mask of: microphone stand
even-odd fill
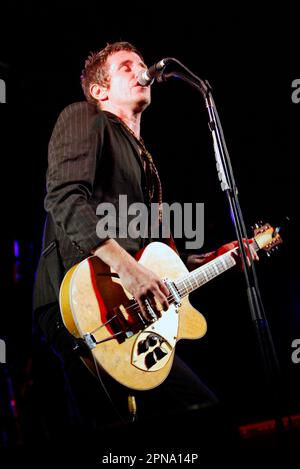
[[[165,73],[164,70],[157,76],[157,81],[165,81],[171,77],[183,80],[200,91],[204,99],[209,119],[209,128],[212,134],[214,151],[218,176],[221,186],[222,191],[226,194],[230,209],[231,216],[237,237],[242,260],[243,270],[246,283],[247,297],[252,320],[255,328],[259,349],[268,386],[272,389],[272,384],[275,384],[275,407],[277,428],[282,430],[282,421],[278,411],[278,406],[281,402],[278,391],[280,388],[280,368],[273,341],[266,316],[261,296],[259,289],[257,277],[253,260],[249,246],[248,239],[242,212],[238,197],[238,190],[233,173],[232,167],[220,120],[212,93],[212,88],[207,80],[203,80],[194,74],[178,60],[173,58],[169,60],[180,65],[188,74],[176,71]],[[250,256],[250,266],[247,261],[246,246]]]

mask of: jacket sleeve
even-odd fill
[[[96,107],[85,102],[73,103],[62,111],[55,126],[49,143],[47,176],[46,180],[47,188],[47,194],[45,200],[45,210],[51,214],[55,224],[59,226],[69,238],[73,245],[80,253],[89,255],[91,250],[107,238],[100,239],[95,231],[98,220],[92,198],[93,187],[97,164],[101,154],[105,123],[105,119],[102,112],[97,110]]]

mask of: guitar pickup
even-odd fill
[[[141,322],[134,319],[127,311],[126,307],[123,305],[119,305],[112,310],[108,312],[107,316],[110,321],[110,326],[118,341],[120,343],[124,342],[126,339],[132,336],[137,332],[141,330]]]
[[[179,306],[181,306],[181,299],[180,294],[176,287],[174,282],[170,281],[169,279],[165,279],[164,282],[172,296],[176,307]]]
[[[124,311],[125,309],[123,305],[114,308],[108,312],[107,316],[109,320],[110,327],[112,331],[115,336],[119,343],[125,342],[126,338],[134,334],[130,330],[129,324],[125,317]]]

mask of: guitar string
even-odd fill
[[[214,278],[219,274],[224,272],[233,266],[235,263],[231,265],[226,264],[226,260],[232,259],[231,254],[239,248],[235,246],[235,248],[214,259],[209,264],[202,266],[204,267],[203,272],[205,276],[205,280],[204,284]],[[195,280],[196,284],[196,288],[201,286],[201,279],[199,284],[195,277],[188,280],[190,273],[186,276],[178,280],[177,279],[177,284],[184,284],[184,286],[177,288],[178,293],[181,298],[194,289],[193,281]],[[140,316],[141,309],[136,300],[133,305],[129,306],[126,311],[132,310],[130,312],[131,315]],[[117,313],[107,321],[90,333],[93,333],[97,331],[101,328],[105,326],[112,320],[117,317]],[[222,267],[224,267],[224,261],[225,263],[225,269],[219,271],[216,267],[215,271],[213,268],[218,264]],[[167,297],[168,302],[173,303],[174,299],[173,294]],[[185,286],[186,282],[190,284],[190,286]],[[189,288],[192,287],[192,289]]]
[[[221,259],[225,260],[232,259],[231,255],[233,252],[239,250],[237,246],[214,259],[206,265],[202,266],[204,274],[208,277],[204,283],[216,277],[219,274],[224,272],[235,265],[235,261],[232,265],[225,264],[225,269],[219,272],[217,268],[217,275],[213,269],[218,263],[221,267],[223,263]],[[193,286],[193,280],[197,281],[196,282],[197,286],[201,286],[196,279],[188,280],[189,276],[194,276],[189,273],[184,277],[177,280],[177,283],[184,283],[188,282]],[[180,297],[185,296],[189,291],[189,287],[184,286],[177,289]],[[132,309],[141,310],[136,301],[133,305],[126,308],[127,311]],[[173,299],[173,295],[170,295],[167,300]]]
[[[127,308],[126,307],[126,311],[131,310],[130,313],[133,314],[137,315],[140,311],[140,307],[136,301],[135,303]],[[216,273],[213,271],[213,267],[211,263],[210,264],[210,266],[206,266],[207,275],[208,281],[216,277]],[[187,296],[185,295],[189,292],[189,288],[185,286],[182,287],[177,289],[180,297]],[[177,281],[177,283],[182,283],[189,282],[192,286],[192,281],[188,281],[187,279],[190,274],[188,274],[188,275]],[[229,251],[222,255],[222,256],[230,258],[232,252],[238,248],[234,248],[234,249]],[[211,262],[217,265],[217,261],[220,262],[220,256],[219,256]],[[174,299],[172,294],[166,298],[168,301]],[[220,272],[221,273],[222,273],[228,269],[226,269]],[[228,266],[229,269],[232,266]],[[198,282],[196,281],[196,282],[198,286]]]
[[[203,266],[204,267],[203,271],[206,277],[204,284],[214,278],[219,274],[224,272],[233,266],[235,264],[230,265],[226,264],[226,259],[232,259],[231,254],[239,248],[235,246],[235,248],[228,251],[222,255],[217,257],[208,264]],[[202,286],[197,284],[199,283],[194,276],[194,279],[188,280],[190,273],[177,281],[177,284],[182,283],[185,285],[181,288],[177,288],[178,293],[181,298],[194,289],[193,280],[195,280],[197,287]],[[131,310],[129,314],[137,316],[140,315],[141,309],[136,300],[135,303],[127,308],[126,307],[126,311]],[[220,272],[217,268],[217,275],[213,268],[218,264],[224,266],[222,259],[225,261],[225,269]],[[166,298],[170,303],[174,301],[174,297],[175,296],[171,295]],[[102,324],[101,327],[104,326],[118,315],[114,315],[110,320]],[[192,290],[184,284],[187,282],[192,286]],[[95,329],[98,330],[99,328]]]
[[[219,264],[224,266],[224,264],[221,259],[221,256],[224,260],[227,258],[231,258],[231,254],[238,249],[238,246],[218,257],[209,263],[210,264],[202,267],[207,267],[202,270],[206,276],[204,284],[214,278],[219,274],[224,272],[233,266],[225,263],[225,269],[219,272],[217,268],[217,275],[213,269],[214,266],[219,263]],[[188,280],[190,273],[177,281],[177,284],[182,283],[185,285],[181,288],[177,288],[178,293],[181,298],[185,296],[189,291],[193,291],[194,287],[193,284],[193,280],[197,281],[196,282],[196,288],[201,286],[201,282],[199,286],[196,278]],[[126,311],[131,310],[130,313],[136,316],[140,315],[141,309],[136,300],[135,303],[127,308],[126,307]],[[118,316],[114,314],[114,316],[97,328],[90,333],[96,332],[101,328],[105,326],[112,320]],[[173,294],[167,297],[168,302],[172,303],[174,299]],[[186,281],[191,284],[192,290],[190,290],[190,287],[185,286]],[[220,264],[221,260],[222,264]]]
[[[230,258],[233,251],[238,248],[235,248],[231,250],[218,257],[205,266],[204,271],[206,270],[205,277],[205,283],[210,280],[216,277],[216,272],[212,269],[216,264],[222,262],[221,257],[226,258]],[[178,293],[181,298],[194,289],[193,280],[195,280],[197,287],[202,285],[195,279],[188,280],[190,273],[176,282],[184,285],[185,286],[177,288]],[[130,312],[131,315],[136,317],[140,315],[141,309],[136,300],[133,305],[129,306],[126,311],[132,310]],[[117,313],[97,328],[90,332],[92,334],[96,332],[117,317]],[[174,295],[169,295],[167,298],[168,302],[173,303],[174,299]],[[225,265],[226,269],[219,272],[217,268],[217,273],[222,273],[232,266]],[[189,283],[192,288],[190,291],[190,287],[185,285],[185,283]]]

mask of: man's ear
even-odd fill
[[[108,99],[107,91],[107,87],[105,85],[101,85],[94,83],[92,84],[91,84],[89,89],[91,96],[95,99],[99,101],[104,101]]]

